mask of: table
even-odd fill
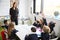
[[[20,25],[16,25],[15,28],[15,29],[19,31],[15,34],[22,40],[24,40],[26,34],[27,35],[31,33],[31,27],[35,27],[32,25],[30,25],[30,26],[26,24],[22,25],[18,24]]]
[[[30,26],[26,24],[22,25],[18,24],[20,25],[15,25],[15,29],[19,31],[15,34],[22,40],[24,40],[26,34],[27,35],[31,33],[31,27],[35,27],[32,25],[30,25]],[[56,40],[57,38],[53,39],[49,39],[52,40]]]

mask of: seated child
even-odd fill
[[[49,40],[49,36],[50,28],[48,26],[44,26],[43,29],[44,32],[41,33],[41,40]]]
[[[36,32],[36,28],[34,27],[31,28],[32,34],[30,34],[27,36],[25,36],[25,40],[38,40],[37,34],[34,32]]]
[[[36,20],[33,24],[33,26],[37,27],[41,27],[41,29],[43,25],[41,24],[43,24],[42,20]]]
[[[12,22],[9,24],[8,31],[8,36],[10,40],[14,40],[12,39],[17,40],[16,38],[16,34],[14,33],[19,32],[14,28],[14,24]]]
[[[4,24],[5,25],[1,26],[7,30],[8,30],[8,20],[4,20]]]
[[[55,26],[55,24],[52,20],[49,24],[50,30],[51,30],[50,34],[50,38],[53,39],[57,37],[55,34],[54,28]]]
[[[53,30],[54,31],[55,24],[52,20],[49,24],[49,26],[51,30],[50,34]]]
[[[34,24],[32,25],[37,27],[39,23],[39,21],[37,20],[33,23]]]
[[[4,25],[0,26],[4,29],[6,37],[8,40],[8,31],[7,33],[8,27],[8,20],[4,20]]]
[[[41,34],[43,30],[42,31],[43,23],[42,25],[43,21],[41,19],[40,20],[37,25],[36,28],[36,33],[38,37],[39,40],[41,39]]]

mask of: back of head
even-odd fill
[[[55,23],[51,21],[49,24],[49,27],[55,27]]]
[[[40,26],[39,20],[36,21],[37,23],[36,27],[39,28]]]
[[[36,28],[34,27],[32,27],[31,30],[32,32],[36,32]]]
[[[36,27],[40,27],[39,24],[39,20],[37,20],[32,24]]]
[[[49,26],[51,30],[51,33],[54,29],[55,25],[55,23],[51,21],[49,24]]]
[[[39,20],[36,20],[37,23],[39,23]]]
[[[11,22],[10,24],[9,22],[8,32],[9,36],[11,33],[13,27],[14,29],[14,24]]]
[[[14,24],[11,22],[10,24],[9,22],[9,27],[14,28]]]
[[[50,28],[48,26],[44,26],[43,29],[44,32],[46,33],[50,33]]]
[[[7,20],[4,20],[4,24],[8,23],[7,22]]]

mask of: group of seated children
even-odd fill
[[[47,18],[42,17],[44,18],[37,20],[32,24],[36,27],[32,27],[31,29],[32,33],[28,35],[25,36],[25,40],[41,40],[39,39],[44,40],[49,40],[51,38],[55,38],[56,36],[55,37],[53,28],[55,27],[55,23],[51,21],[48,25],[46,19]],[[14,27],[14,26],[13,22],[8,23],[8,21],[6,20],[4,20],[4,25],[1,25],[1,26],[4,30],[2,33],[2,40],[20,40],[16,35],[15,33],[18,32]],[[4,38],[3,33],[4,31],[5,36]]]
[[[17,32],[18,32],[14,27],[14,26],[13,22],[8,23],[8,20],[4,20],[4,24],[0,26],[3,28],[1,29],[5,29],[3,31],[5,32],[0,36],[2,36],[2,40],[19,40],[15,34]]]
[[[55,23],[54,22],[50,22],[48,25],[47,22],[46,18],[43,17],[42,19],[38,20],[37,20],[32,24],[36,27],[32,27],[31,30],[33,33],[26,36],[25,35],[25,40],[41,40],[39,39],[44,40],[48,40],[52,37],[50,37],[50,33],[52,33],[54,26],[55,28]],[[55,36],[54,35],[54,37],[55,37]]]

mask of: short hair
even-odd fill
[[[34,27],[32,27],[31,30],[32,32],[36,32],[36,28]]]
[[[39,20],[36,20],[37,23],[39,23]]]
[[[4,25],[7,21],[8,20],[4,20]]]

